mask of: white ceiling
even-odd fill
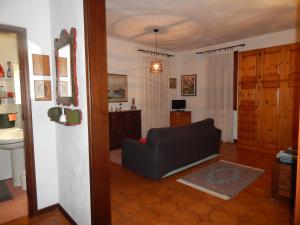
[[[230,41],[237,40],[292,28],[296,28],[297,0],[106,0],[107,14],[107,22],[108,36],[113,38],[122,39],[154,47],[154,39],[153,28],[160,28],[158,36],[159,42],[159,48],[168,50],[177,51],[188,50]]]

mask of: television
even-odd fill
[[[172,100],[172,109],[177,110],[182,110],[186,108],[186,100]]]

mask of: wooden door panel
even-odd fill
[[[279,88],[262,88],[260,92],[260,127],[260,146],[264,148],[271,148],[273,149],[278,148],[278,136],[279,138],[278,131],[279,123],[278,116],[279,110],[278,106],[279,102]]]
[[[286,76],[289,81],[289,86],[300,86],[300,65],[299,61],[300,57],[300,43],[296,43],[296,44],[287,45],[286,48]]]
[[[248,79],[257,79],[257,60],[259,56],[260,52],[261,51],[254,50],[253,51],[249,51],[240,53],[239,56],[239,81],[244,81]]]
[[[268,82],[276,81],[280,80],[280,76],[282,73],[283,57],[283,53],[282,48],[280,45],[279,47],[275,47],[263,49],[262,52],[261,62],[262,72],[261,78],[263,82]]]
[[[260,114],[259,129],[260,138],[259,142],[261,147],[266,148],[279,149],[279,133],[280,119],[279,121],[280,114],[279,110],[280,86],[280,78],[283,71],[283,55],[282,46],[277,47],[267,48],[262,50],[261,63],[261,81],[259,84],[259,116]]]
[[[283,108],[284,112],[283,121],[283,127],[284,133],[282,133],[282,147],[285,148],[291,147],[296,148],[297,144],[298,133],[298,129],[299,113],[298,113],[300,97],[300,87],[290,87],[286,84],[285,96],[285,100]]]

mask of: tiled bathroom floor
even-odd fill
[[[21,187],[14,187],[13,184],[12,179],[10,179],[5,181],[5,182],[11,193],[13,197],[13,199],[3,202],[0,203],[0,224],[1,224],[5,222],[13,220],[27,215],[28,211],[27,204],[27,192],[23,191]]]

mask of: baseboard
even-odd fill
[[[33,216],[39,215],[45,213],[46,213],[55,209],[58,209],[59,204],[54,204],[49,206],[38,210],[36,214]]]
[[[73,219],[60,204],[54,204],[52,205],[38,210],[38,212],[33,216],[39,215],[45,213],[46,213],[55,209],[59,210],[59,212],[63,214],[63,215],[69,223],[73,225],[77,225],[77,224]]]
[[[276,155],[278,153],[278,149],[270,149],[264,148],[257,146],[250,146],[244,145],[240,143],[238,143],[237,146],[239,149],[244,149],[249,151],[260,152],[266,153],[269,154]]]
[[[77,225],[77,224],[73,219],[67,212],[59,203],[58,205],[58,209],[64,216],[68,221],[69,223],[73,225]]]

